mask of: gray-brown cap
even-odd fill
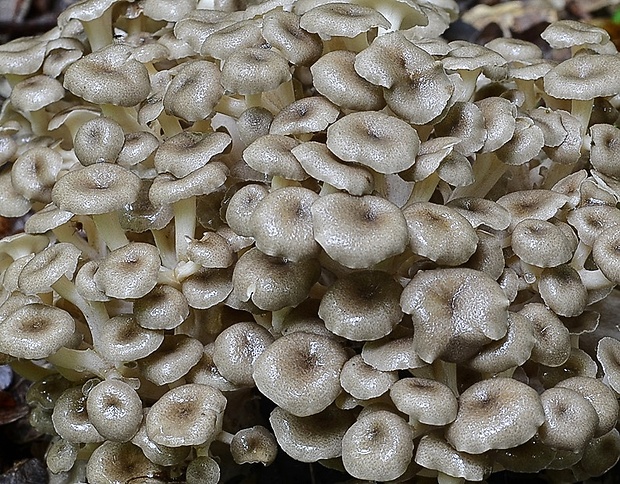
[[[104,329],[96,341],[95,346],[98,352],[108,361],[117,363],[132,362],[145,357],[153,353],[160,347],[164,340],[163,332],[150,329],[144,328],[137,323],[134,316],[127,314],[120,314],[108,319],[104,324]]]
[[[328,407],[335,399],[341,391],[340,380],[340,372],[348,357],[343,347],[335,341],[327,337],[301,332],[282,336],[265,349],[254,363],[253,378],[260,392],[280,407],[296,416],[302,417],[316,414]]]
[[[11,181],[15,191],[28,200],[46,203],[50,203],[52,189],[62,168],[63,162],[62,155],[55,150],[44,146],[39,146],[28,149],[17,157],[11,169]]]
[[[339,117],[340,110],[327,99],[321,96],[311,96],[296,100],[282,108],[275,116],[270,126],[270,133],[282,135],[296,135],[313,133],[317,133],[323,131]]]
[[[268,429],[260,425],[242,429],[235,433],[230,444],[230,449],[233,459],[237,464],[252,463],[260,463],[266,466],[271,464],[275,459],[277,454],[278,448],[276,440],[274,436]]]
[[[499,377],[476,382],[459,396],[459,409],[456,419],[448,428],[446,434],[447,441],[458,450],[473,454],[481,454],[491,449],[502,449],[514,447],[524,443],[533,437],[545,419],[544,412],[539,395],[533,388],[514,379]]]
[[[423,424],[435,426],[444,426],[454,421],[457,415],[458,403],[454,393],[444,384],[436,380],[423,378],[409,378],[399,379],[390,389],[390,397],[397,409],[410,416],[410,424],[414,425],[418,422]]]
[[[131,52],[129,48],[118,44],[114,44],[82,58],[77,61],[66,70],[64,80],[64,87],[77,96],[95,104],[110,104],[129,107],[134,106],[143,101],[148,97],[151,87],[148,71],[144,65],[137,61],[130,58]]]
[[[351,273],[340,278],[328,288],[321,301],[318,311],[319,317],[324,321],[327,328],[335,334],[354,341],[363,341],[376,340],[390,333],[395,326],[399,323],[403,315],[399,305],[399,298],[402,288],[389,273],[378,271],[359,271]]]
[[[306,179],[308,176],[290,151],[300,143],[296,139],[279,134],[267,134],[259,137],[248,145],[243,152],[242,156],[244,161],[253,169],[270,176],[279,176],[289,180],[296,180],[300,181]]]
[[[615,225],[604,230],[596,239],[593,246],[592,255],[595,262],[605,277],[616,284],[620,283],[620,276],[618,247],[620,247],[620,225]]]
[[[408,239],[407,228],[405,218],[398,207],[384,198],[368,195],[357,197],[343,193],[333,193],[319,198],[311,207],[315,241],[319,243],[331,258],[349,268],[367,268],[390,257],[404,252]]]
[[[389,28],[390,24],[384,16],[372,8],[356,4],[340,2],[333,2],[314,7],[302,14],[300,21],[300,27],[309,32],[318,34],[324,40],[328,40],[334,36],[352,38],[375,27]]]
[[[363,361],[362,356],[358,354],[349,359],[343,366],[340,376],[341,385],[343,389],[353,397],[360,400],[367,400],[379,397],[387,392],[398,380],[398,373],[395,371],[385,372],[374,368]]]
[[[144,358],[139,360],[138,365],[144,377],[157,385],[163,385],[174,382],[182,377],[202,358],[203,346],[197,339],[184,334],[171,334],[165,336],[163,341],[157,351]],[[170,445],[164,442],[157,442],[166,445]]]
[[[144,454],[140,448],[129,442],[118,442],[106,441],[94,450],[90,456],[86,465],[86,479],[94,484],[102,484],[106,482],[130,482],[142,477],[153,477],[157,475],[162,471],[162,467],[151,462]]]
[[[86,122],[80,126],[76,133],[73,141],[75,154],[84,166],[102,162],[114,163],[122,150],[125,140],[125,135],[121,126],[113,119],[106,117],[97,117]]]
[[[367,166],[380,173],[388,174],[403,171],[412,166],[419,149],[419,138],[417,132],[407,123],[396,117],[375,111],[366,111],[348,114],[330,126],[327,131],[327,146],[336,156],[345,161],[357,163]]]
[[[509,302],[499,285],[485,273],[465,268],[451,268],[418,272],[401,293],[401,306],[404,312],[412,316],[414,328],[414,346],[422,360],[430,363],[439,358],[445,361],[461,362],[467,360],[492,340],[498,340],[506,334],[508,325],[507,320]]]
[[[514,252],[520,259],[529,264],[539,267],[556,267],[569,261],[573,255],[571,250],[570,243],[560,228],[549,222],[543,220],[531,219],[524,219],[515,226],[512,234],[511,245]]]
[[[323,46],[320,37],[316,34],[312,34],[300,27],[300,18],[296,13],[286,11],[272,10],[263,17],[262,34],[266,41],[281,52],[288,61],[295,65],[309,65],[321,57]]]
[[[563,325],[560,319],[548,308],[544,304],[538,303],[528,303],[518,313],[527,318],[533,326],[533,330],[535,338],[535,343],[532,351],[531,360],[547,366],[555,367],[564,364],[570,355],[570,335],[567,328]]]
[[[265,49],[257,47],[249,47],[237,50],[227,59],[222,69],[221,83],[225,90],[231,93],[244,94],[256,94],[266,91],[274,90],[283,83],[289,81],[292,77],[287,60],[275,50]]]

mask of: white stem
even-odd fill
[[[79,372],[87,372],[105,379],[107,371],[112,369],[111,365],[103,360],[98,353],[91,349],[78,350],[62,347],[54,354],[46,358],[49,362],[58,367],[69,369]]]
[[[106,245],[110,250],[114,250],[124,246],[129,243],[124,231],[121,226],[116,212],[111,212],[111,213],[91,215],[97,229],[99,236],[105,241]]]
[[[175,244],[177,261],[186,260],[186,254],[188,245],[187,238],[194,238],[196,227],[196,197],[192,196],[178,201],[173,204],[173,208],[175,225]]]
[[[475,182],[469,185],[455,188],[449,200],[465,197],[485,197],[506,171],[507,167],[494,153],[479,153],[472,165]]]

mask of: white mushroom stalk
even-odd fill
[[[0,239],[0,361],[37,381],[29,392],[33,424],[42,434],[55,435],[46,458],[49,471],[76,482],[161,482],[214,483],[283,463],[282,454],[321,473],[320,461],[339,469],[325,480],[480,482],[499,470],[547,473],[550,480],[584,481],[603,474],[620,459],[617,304],[620,280],[619,55],[603,30],[565,21],[551,24],[542,36],[551,46],[545,53],[533,43],[500,38],[483,46],[439,37],[457,15],[453,0],[272,0],[266,1],[82,0],[67,9],[52,32],[0,46],[0,70],[9,95],[0,112],[0,216],[23,219],[25,233]]]

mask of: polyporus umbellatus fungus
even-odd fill
[[[616,315],[620,277],[620,171],[618,167],[620,84],[620,56],[604,30],[570,21],[555,22],[542,35],[552,49],[571,48],[564,62],[546,60],[537,45],[501,38],[482,46],[439,37],[458,14],[455,1],[189,0],[82,0],[66,10],[50,33],[0,45],[0,70],[9,94],[0,113],[0,216],[27,218],[24,233],[0,239],[0,360],[36,381],[29,393],[34,427],[53,436],[46,458],[56,482],[163,482],[214,483],[248,465],[277,463],[278,450],[301,462],[324,461],[357,479],[398,481],[416,478],[485,480],[493,471],[547,472],[550,478],[576,482],[605,473],[620,458],[618,423],[618,331],[608,315]]]

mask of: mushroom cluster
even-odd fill
[[[418,476],[446,482],[481,481],[496,471],[542,472],[558,482],[575,482],[606,473],[619,459],[620,334],[610,315],[617,318],[620,277],[620,56],[605,30],[571,21],[554,22],[541,34],[554,53],[550,61],[536,45],[506,37],[481,46],[440,37],[459,14],[454,0],[83,0],[68,7],[50,32],[0,45],[0,73],[7,98],[0,112],[0,216],[25,218],[25,232],[0,240],[0,360],[35,382],[29,392],[32,426],[53,437],[45,458],[54,483],[165,482],[214,483],[237,467],[272,464],[280,451],[300,462],[318,462],[358,480],[401,482]]]

